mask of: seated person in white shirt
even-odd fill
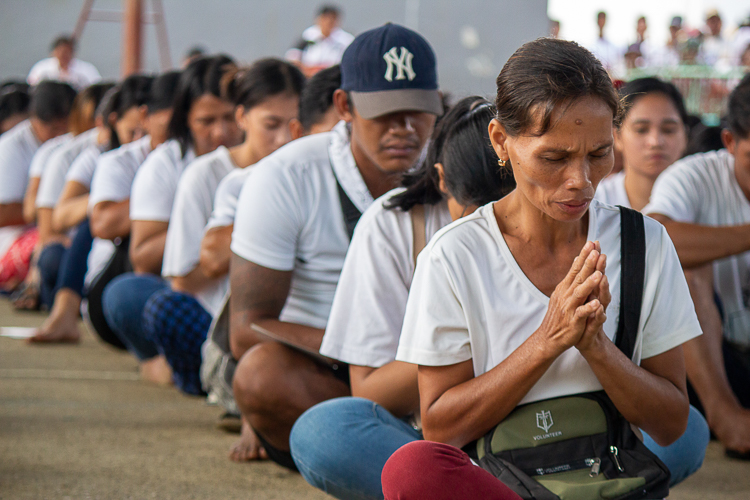
[[[623,155],[623,170],[604,179],[597,189],[595,197],[600,201],[612,205],[620,205],[640,211],[648,202],[655,181],[662,172],[684,154],[687,143],[687,114],[682,96],[677,88],[671,83],[650,77],[630,81],[621,88],[619,93],[623,100],[624,109],[614,132],[615,149]]]
[[[34,246],[37,238],[36,230],[32,229],[21,248],[10,255],[8,253],[12,246],[27,230],[23,214],[23,200],[28,182],[29,169],[34,155],[40,146],[49,140],[66,133],[68,129],[68,119],[76,93],[69,85],[57,82],[44,81],[32,89],[30,108],[30,118],[20,123],[0,137],[0,229],[0,287],[10,291],[25,279]]]
[[[113,194],[100,186],[94,196],[105,198],[96,211],[96,216],[89,214],[90,189],[98,163],[105,165],[96,184],[106,183],[107,179],[125,176],[126,180],[115,184],[128,192],[133,178],[127,179],[128,166],[133,173],[147,153],[151,151],[151,143],[163,143],[165,125],[152,117],[161,113],[171,114],[171,98],[177,75],[174,71],[155,78],[137,75],[129,77],[106,96],[97,110],[96,121],[100,144],[94,145],[78,156],[65,176],[62,192],[52,214],[52,225],[55,230],[62,233],[75,229],[71,244],[63,256],[54,286],[54,301],[50,315],[32,338],[31,342],[77,342],[80,338],[78,321],[87,270],[87,261],[93,242],[92,230],[97,236],[115,240],[120,237],[123,225],[129,227],[126,210],[121,209],[124,204],[108,200]],[[105,327],[105,322],[94,319],[90,324],[102,338],[117,339]],[[87,313],[91,317],[101,299],[86,293],[89,299]],[[154,99],[154,94],[168,94],[169,99]],[[139,138],[145,132],[151,136]],[[101,255],[110,256],[106,251]],[[98,241],[97,249],[102,247]],[[134,146],[121,147],[130,144]]]
[[[225,279],[228,288],[228,276],[231,254],[230,245],[239,194],[245,182],[252,172],[252,168],[232,170],[218,185],[214,199],[214,208],[205,230],[200,249],[200,266],[209,277]],[[228,323],[219,319],[220,315],[228,315],[228,293],[223,299],[210,331],[211,338],[202,346],[201,377],[203,389],[209,393],[209,397],[225,408],[225,413],[221,416],[219,426],[230,431],[240,429],[240,415],[233,397],[231,382],[237,361],[232,357],[228,344]],[[330,131],[340,120],[333,102],[333,95],[342,83],[340,69],[338,65],[319,71],[306,82],[300,95],[298,116],[289,121],[289,130],[292,140],[305,136]],[[244,441],[240,440],[232,446],[230,456],[233,460],[242,461],[246,459],[245,454],[251,452],[245,445]]]
[[[690,156],[679,161],[665,171],[655,183],[649,204],[643,211],[664,224],[676,247],[682,266],[686,270],[704,335],[685,345],[685,356],[688,378],[697,396],[692,402],[701,404],[711,429],[732,456],[746,456],[750,449],[750,357],[750,306],[747,299],[750,292],[750,77],[746,76],[730,95],[725,129],[721,136],[727,149]]]
[[[489,142],[488,126],[495,114],[495,106],[480,97],[467,97],[456,103],[436,125],[424,160],[418,169],[404,177],[403,186],[376,200],[359,222],[346,256],[320,350],[321,354],[348,364],[353,398],[339,398],[323,402],[304,413],[295,424],[290,437],[291,451],[300,472],[310,484],[338,498],[382,498],[381,470],[389,456],[405,443],[422,437],[412,426],[412,416],[419,412],[416,366],[395,360],[407,298],[416,263],[416,255],[435,233],[453,221],[470,214],[477,208],[505,196],[516,185],[511,174],[498,167],[498,159]]]
[[[341,17],[341,13],[338,7],[330,5],[324,5],[318,11],[315,24],[304,31],[300,40],[297,45],[286,52],[285,58],[298,65],[303,72],[308,77],[323,69],[339,63],[348,45],[353,41],[354,37],[339,27]]]
[[[245,134],[244,142],[229,149],[221,145],[214,151],[198,158],[189,165],[178,184],[165,243],[162,276],[170,282],[170,286],[151,295],[144,307],[144,329],[147,336],[153,340],[172,368],[174,385],[185,393],[198,395],[203,394],[199,377],[201,361],[201,346],[205,340],[209,327],[221,304],[229,285],[227,276],[211,276],[200,257],[201,243],[207,223],[213,210],[216,190],[221,180],[233,170],[247,168],[290,141],[289,122],[297,116],[300,93],[305,82],[305,77],[296,66],[284,61],[269,58],[257,61],[250,66],[226,75],[223,92],[225,97],[235,104],[235,117],[239,127]]]
[[[47,310],[51,309],[54,296],[54,290],[61,261],[70,241],[70,231],[60,231],[55,229],[52,222],[53,210],[65,185],[65,177],[71,167],[83,152],[92,147],[104,150],[114,147],[119,147],[119,143],[114,140],[109,127],[95,127],[95,112],[105,94],[114,85],[110,84],[95,84],[86,88],[76,98],[80,103],[71,115],[71,132],[73,139],[60,146],[50,156],[39,179],[30,178],[29,186],[25,203],[33,198],[36,210],[36,218],[39,237],[37,266],[40,274],[40,302]],[[121,137],[125,137],[125,127],[140,127],[140,122],[124,115],[121,110],[117,108],[115,118],[110,117],[115,123]],[[38,190],[35,194],[31,186],[36,179]],[[103,122],[101,115],[98,121]],[[145,85],[150,85],[149,79]],[[72,127],[76,128],[75,134]],[[134,81],[134,77],[128,79]]]
[[[29,90],[30,86],[26,83],[11,81],[4,81],[0,86],[0,135],[6,132],[22,121],[26,120],[29,115],[29,105],[30,101]]]
[[[75,58],[76,40],[69,36],[62,35],[53,41],[51,47],[51,56],[36,63],[31,69],[27,78],[28,84],[35,85],[44,80],[54,80],[68,83],[75,88],[80,90],[101,80],[99,72],[92,64]]]
[[[394,453],[383,468],[382,487],[385,499],[450,498],[521,498],[507,493],[510,486],[519,494],[524,487],[503,481],[475,464],[462,448],[513,417],[518,405],[602,390],[625,421],[650,435],[661,446],[676,442],[687,428],[689,411],[682,345],[701,333],[675,249],[661,224],[628,211],[635,221],[643,221],[644,280],[638,318],[629,330],[634,349],[626,355],[612,339],[617,335],[623,275],[620,210],[592,199],[599,183],[613,167],[613,129],[621,101],[600,63],[577,44],[545,38],[526,43],[511,56],[497,78],[497,117],[489,124],[489,140],[502,163],[510,163],[517,186],[512,193],[441,230],[420,254],[409,296],[396,357],[398,361],[417,364],[423,440],[411,442]],[[562,496],[555,480],[565,483],[565,476],[540,477],[530,472],[538,482]],[[543,437],[539,447],[518,451],[542,455],[549,452]],[[660,488],[643,497],[663,498],[665,475]],[[567,464],[558,470],[576,471],[576,464]],[[579,473],[596,478],[598,468]],[[596,453],[607,456],[604,445]]]
[[[351,234],[360,214],[378,197],[397,186],[403,173],[417,161],[443,106],[438,92],[435,53],[421,35],[395,24],[387,24],[359,35],[345,51],[341,64],[342,86],[334,95],[335,105],[344,119],[331,132],[298,139],[261,161],[241,191],[232,239],[230,344],[233,356],[240,361],[234,376],[235,400],[245,419],[258,434],[257,439],[245,432],[250,451],[245,458],[258,458],[261,445],[272,460],[295,469],[289,451],[288,436],[294,422],[306,409],[323,400],[349,394],[345,367],[332,365],[316,357]]]
[[[222,96],[221,79],[236,66],[228,56],[219,55],[195,60],[181,73],[175,94],[172,117],[169,123],[169,139],[149,154],[133,179],[129,205],[129,258],[134,272],[118,276],[107,285],[103,293],[103,313],[109,326],[141,363],[141,372],[144,379],[163,384],[171,384],[171,369],[153,341],[146,336],[143,325],[143,312],[146,301],[155,292],[168,287],[167,282],[161,278],[162,259],[173,203],[179,180],[188,165],[196,158],[213,151],[220,146],[233,147],[242,141],[242,135],[235,120],[233,104]]]

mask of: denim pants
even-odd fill
[[[290,436],[290,443],[292,455],[302,476],[313,486],[339,499],[382,499],[381,472],[388,458],[399,448],[405,444],[422,438],[408,423],[395,417],[382,407],[366,399],[348,397],[325,401],[306,411],[295,423]],[[698,411],[691,407],[687,430],[674,444],[662,448],[645,435],[645,443],[668,467],[672,474],[671,486],[676,484],[698,470],[702,464],[709,438],[708,425]]]
[[[52,307],[61,264],[67,252],[66,248],[63,244],[55,242],[47,245],[40,252],[37,265],[40,273],[40,292],[39,299],[49,311]]]
[[[103,313],[109,326],[132,354],[140,360],[148,360],[160,354],[155,342],[149,338],[148,332],[144,329],[143,316],[146,303],[151,296],[158,291],[169,288],[168,283],[159,276],[146,274],[125,273],[113,279],[104,289],[102,300]]]

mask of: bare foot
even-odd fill
[[[34,336],[27,340],[31,343],[76,343],[80,341],[81,337],[81,333],[78,325],[79,321],[79,312],[81,300],[80,296],[70,289],[62,289],[56,294],[53,307],[51,313]]]
[[[172,385],[172,371],[170,366],[164,357],[160,355],[153,358],[140,362],[140,373],[142,380],[164,386]]]
[[[229,456],[232,461],[239,462],[243,462],[257,460],[264,460],[268,459],[268,455],[266,451],[261,445],[254,431],[244,417],[242,419],[241,438],[231,446]]]

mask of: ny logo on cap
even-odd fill
[[[384,76],[386,80],[390,82],[393,81],[393,74],[394,66],[396,69],[396,80],[402,80],[408,77],[408,80],[411,81],[417,76],[413,69],[412,64],[413,54],[406,48],[402,46],[400,56],[397,51],[397,47],[394,46],[382,56],[388,65]]]

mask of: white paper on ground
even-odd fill
[[[34,327],[0,327],[0,336],[5,337],[16,339],[27,339],[33,336],[38,329]]]

